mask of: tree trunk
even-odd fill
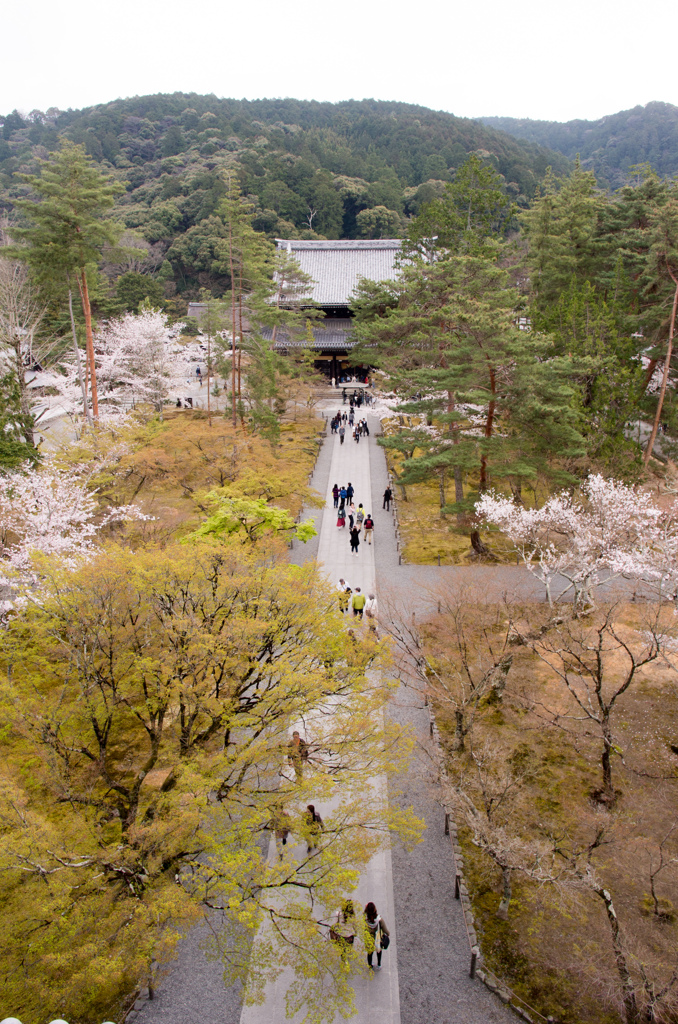
[[[485,556],[490,554],[490,550],[481,540],[479,529],[473,529],[471,532],[470,538],[473,549],[477,554]]]
[[[446,474],[444,467],[439,473],[439,501],[440,509],[442,510],[446,504],[446,494],[445,490]],[[441,518],[445,517],[441,510]]]
[[[208,422],[208,426],[212,427],[211,400],[210,390],[211,382],[211,335],[208,331],[207,344],[207,400]]]
[[[676,286],[674,294],[667,349],[660,393],[652,431],[644,456],[644,465],[646,469],[652,453],[660,422],[670,369],[670,364],[672,353],[676,314],[678,303],[678,280],[669,269],[672,278]]]
[[[606,889],[597,886],[593,889],[605,906],[615,957],[615,961],[622,988],[622,993],[625,1024],[640,1024],[640,1016],[635,993],[635,989],[623,947],[618,920],[611,895]]]
[[[497,912],[497,916],[504,920],[508,920],[508,915],[511,897],[511,868],[503,865],[501,866],[503,881],[503,888],[502,897]]]
[[[85,322],[86,342],[92,402],[92,412],[94,420],[98,422],[98,393],[97,388],[91,314],[91,310],[85,269],[82,269],[77,277]]]
[[[602,794],[606,801],[613,802],[615,795],[612,782],[612,776],[611,761],[613,750],[613,745],[611,731],[609,725],[609,720],[605,717],[602,724],[603,736],[603,750],[601,759],[602,773]]]
[[[78,377],[81,389],[83,401],[83,410],[87,423],[91,425],[92,419],[87,398],[87,385],[83,374],[79,348],[78,344],[76,327],[73,310],[72,295],[72,291],[70,286],[68,291],[69,311],[76,362]]]
[[[21,430],[24,440],[30,447],[34,447],[34,433],[31,425],[32,421],[30,406],[28,399],[25,370],[21,348],[21,338],[15,334],[15,342],[13,346],[16,369],[16,376],[19,392],[20,407],[22,416],[22,426]]]
[[[235,280],[233,254],[232,225],[232,213],[229,211],[229,263],[231,282],[232,308],[232,343],[231,347],[232,367],[231,373],[232,397],[232,423],[234,431],[237,429],[237,409],[236,386],[236,315]]]
[[[465,747],[465,737],[467,730],[465,724],[463,710],[457,709],[455,712],[455,730],[452,745],[452,749],[455,751],[464,751]]]

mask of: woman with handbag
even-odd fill
[[[374,952],[377,952],[377,969],[381,968],[382,951],[388,948],[390,941],[390,934],[388,929],[378,913],[374,902],[368,902],[364,909],[365,925],[365,944],[368,966],[374,970],[372,961]]]

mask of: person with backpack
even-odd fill
[[[367,961],[369,968],[374,969],[372,961],[374,952],[378,953],[376,969],[381,969],[382,951],[388,948],[390,941],[390,934],[388,929],[378,913],[374,902],[367,902],[364,912],[365,924],[365,947],[367,955]]]
[[[363,618],[363,613],[366,602],[365,596],[361,591],[361,587],[356,587],[356,591],[353,595],[352,602],[352,608],[354,617]]]
[[[364,529],[364,539],[367,543],[371,545],[374,526],[374,523],[372,519],[370,514],[368,514],[364,521],[363,525]]]
[[[361,530],[365,515],[364,509],[362,503],[360,503],[357,510],[356,517],[356,524]]]

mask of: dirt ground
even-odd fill
[[[571,609],[561,610],[562,622],[554,627],[547,608],[465,607],[431,620],[425,646],[434,671],[429,674],[429,687],[444,741],[450,778],[479,811],[476,821],[457,799],[461,837],[483,952],[489,966],[531,1005],[562,1023],[609,1024],[623,1020],[620,982],[606,908],[590,883],[600,881],[611,894],[620,929],[620,941],[642,1007],[669,981],[676,966],[678,943],[678,649],[676,616],[669,606],[652,619],[652,608],[641,604],[619,605],[611,612],[601,651],[593,651],[607,609],[601,609],[581,621],[570,622]],[[586,673],[602,665],[601,697],[608,703],[629,675],[631,655],[638,660],[650,649],[653,627],[663,649],[659,657],[635,673],[630,687],[615,700],[610,718],[613,738],[611,799],[601,798],[603,737],[599,725],[585,710],[597,711],[595,687]],[[485,687],[476,704],[466,702],[465,714],[473,720],[462,750],[455,750],[455,710],[485,678]],[[498,916],[504,875],[488,851],[489,845],[514,864],[508,918]],[[487,685],[487,672],[507,650],[513,654],[502,694]],[[668,996],[657,1008],[657,1021],[678,1021],[678,1004]],[[536,635],[544,628],[541,640],[517,645],[509,637]],[[573,693],[556,672],[565,668]],[[656,904],[651,894],[651,873],[664,864],[654,877]]]

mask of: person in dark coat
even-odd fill
[[[352,553],[358,556],[358,552],[360,541],[360,530],[357,525],[350,529],[350,541],[351,549]]]
[[[332,489],[333,500],[334,504],[334,508],[338,508],[339,490],[338,486],[336,482]]]
[[[390,511],[390,503],[392,499],[392,491],[389,485],[384,492],[383,497],[383,509]]]

